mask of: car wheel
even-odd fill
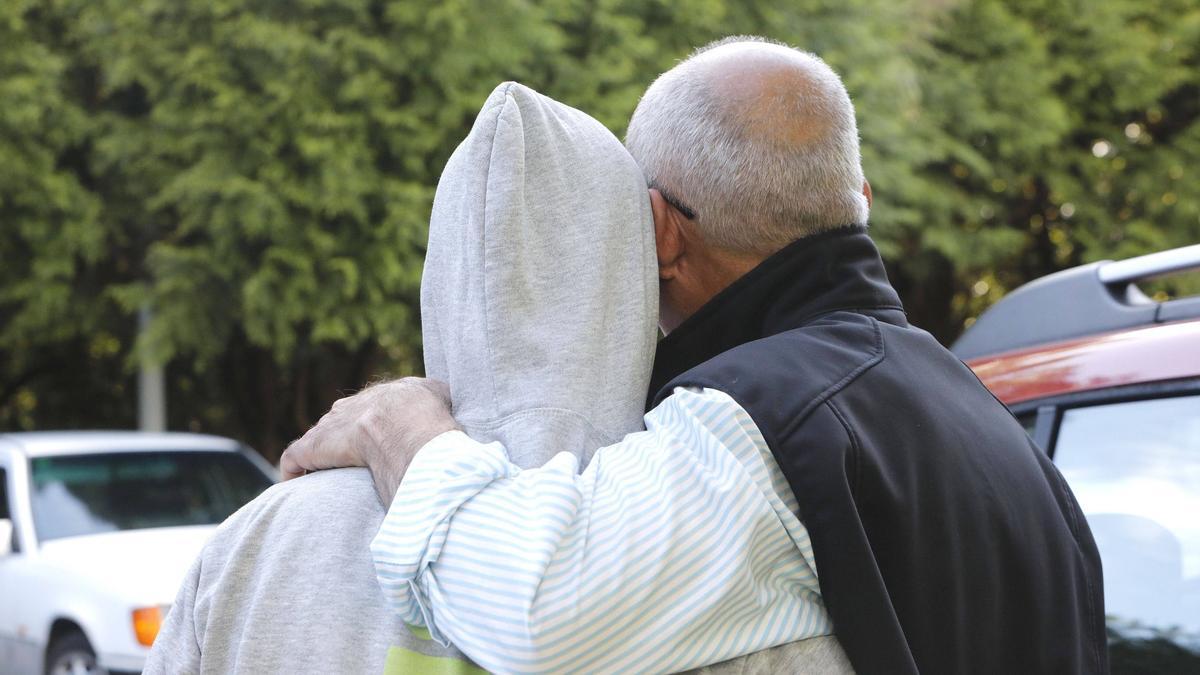
[[[71,632],[63,635],[55,640],[50,646],[47,653],[46,670],[46,675],[106,675],[106,671],[97,665],[95,653],[85,636],[79,632]]]

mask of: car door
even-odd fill
[[[1034,427],[1074,493],[1087,518],[1103,561],[1106,610],[1113,672],[1200,672],[1200,383],[1186,383],[1140,392],[1135,390],[1039,405],[1037,415],[1043,423]],[[1045,426],[1046,419],[1053,420],[1051,429]]]

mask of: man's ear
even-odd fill
[[[670,280],[678,274],[678,266],[684,252],[684,239],[681,227],[681,216],[663,197],[658,189],[649,189],[655,232],[655,238],[660,280]]]
[[[872,205],[873,199],[871,187],[868,181],[864,180],[862,191],[863,194],[866,198],[868,205],[869,209]]]

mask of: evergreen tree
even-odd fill
[[[0,428],[127,427],[134,423],[133,367],[143,355],[167,364],[170,426],[242,437],[272,459],[338,397],[375,377],[419,371],[418,288],[430,202],[441,168],[494,85],[513,78],[592,114],[620,135],[644,87],[697,46],[731,33],[762,34],[817,53],[843,74],[859,114],[865,168],[876,192],[872,227],[913,320],[948,342],[988,304],[1024,281],[1079,262],[1132,255],[1200,240],[1200,201],[1189,174],[1200,161],[1200,8],[1191,0],[960,0],[948,3],[871,0],[600,0],[448,0],[441,2],[322,0],[282,3],[265,0],[8,0],[0,12]],[[153,321],[137,343],[137,313],[151,308]]]

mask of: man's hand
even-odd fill
[[[388,508],[415,453],[429,441],[441,433],[459,428],[451,414],[449,388],[442,382],[420,378],[410,377],[373,385],[354,395],[338,400],[316,425],[289,446],[282,455],[279,465],[285,481],[316,470],[364,465],[370,470],[380,498]]]

